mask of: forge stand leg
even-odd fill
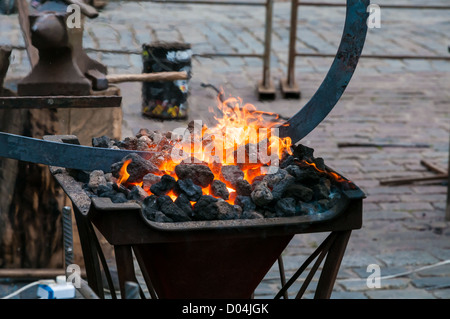
[[[132,249],[131,245],[115,245],[114,249],[116,260],[117,270],[119,279],[119,283],[121,295],[121,299],[126,299],[128,295],[127,290],[127,282],[132,284],[134,287],[133,283],[137,284],[137,289],[138,287],[140,297],[145,300],[145,296],[137,281],[134,265]]]
[[[294,98],[299,99],[301,95],[299,87],[295,81],[295,69],[296,47],[297,19],[298,15],[298,0],[291,0],[291,9],[290,32],[288,60],[287,79],[280,79],[280,88],[284,98]]]
[[[331,295],[334,285],[341,263],[343,257],[352,231],[348,231],[342,231],[336,232],[337,235],[330,247],[323,267],[315,294],[315,299],[329,299]]]
[[[78,232],[80,237],[82,251],[86,270],[87,279],[89,286],[99,298],[104,299],[104,294],[100,266],[98,258],[98,253],[97,246],[94,241],[95,241],[95,234],[93,233],[88,221],[87,221],[85,216],[80,212],[76,206],[73,206],[74,214],[76,219]]]

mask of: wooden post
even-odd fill
[[[0,159],[0,268],[58,268],[63,266],[62,249],[61,213],[64,202],[64,192],[59,188],[51,175],[47,166],[28,163],[7,159]],[[0,131],[38,138],[48,134],[56,134],[58,125],[55,110],[0,110]]]
[[[51,175],[47,166],[27,163],[8,159],[0,158],[0,268],[57,268],[62,267],[62,244],[61,213],[64,201],[63,191],[59,188]],[[55,110],[48,110],[0,109],[0,131],[31,137],[40,138],[45,135],[55,134],[60,130]],[[14,93],[2,87],[9,65],[10,49],[0,48],[0,95],[13,97]],[[24,9],[23,2],[19,1],[19,9]]]

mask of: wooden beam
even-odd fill
[[[65,275],[65,269],[53,268],[12,268],[10,269],[0,269],[0,278],[44,278],[42,279],[50,278],[54,278],[60,275]],[[86,276],[84,268],[81,271],[81,276],[84,277]]]
[[[97,108],[116,107],[120,107],[122,98],[121,96],[40,96],[26,97],[20,96],[22,97],[0,97],[0,109],[43,109],[76,108]]]

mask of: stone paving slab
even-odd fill
[[[433,266],[450,259],[450,223],[444,220],[447,187],[442,181],[394,186],[382,186],[379,181],[392,178],[434,175],[419,163],[424,159],[446,168],[448,161],[450,126],[450,62],[442,60],[374,59],[363,57],[344,95],[327,118],[300,142],[315,149],[315,155],[323,157],[326,163],[356,183],[366,194],[362,229],[354,231],[349,241],[332,298],[355,299],[427,298],[448,299],[450,289],[444,287],[450,278],[449,265]],[[90,56],[108,65],[110,73],[141,73],[142,64],[139,52],[142,43],[163,39],[191,42],[195,53],[210,52],[258,53],[262,51],[264,32],[264,9],[260,8],[189,5],[159,4],[146,2],[112,1],[96,20],[87,21],[84,40]],[[228,95],[237,96],[265,111],[274,111],[288,117],[296,113],[314,94],[327,72],[332,58],[296,58],[295,76],[303,94],[300,100],[284,100],[278,88],[275,101],[258,101],[255,88],[262,75],[261,59],[249,58],[196,58],[192,60],[194,75],[190,82],[190,118],[186,121],[153,121],[141,116],[141,84],[125,83],[119,85],[123,96],[123,137],[135,134],[141,127],[168,130],[183,126],[192,119],[213,120],[207,109],[215,106],[216,92],[200,87],[202,82],[222,87]],[[449,30],[448,10],[382,9],[382,28],[369,30],[364,54],[394,54],[448,56]],[[343,8],[301,7],[299,13],[297,49],[302,52],[317,53],[332,53],[336,51],[343,22]],[[286,75],[289,16],[290,2],[275,1],[271,73],[275,84]],[[11,15],[0,18],[0,43],[14,46],[13,58],[7,80],[11,82],[26,75],[30,70],[17,22],[17,16]],[[307,258],[324,238],[323,234],[296,235],[283,254],[291,276],[297,263]],[[275,264],[255,292],[256,298],[272,298],[276,293],[280,283]],[[411,274],[383,280],[381,288],[368,288],[366,283],[368,264],[379,264],[382,276],[401,274],[409,270]],[[427,144],[428,147],[392,148],[384,147],[338,147],[343,142],[362,143]],[[419,0],[395,0],[400,4],[424,4]],[[314,287],[313,283],[304,296],[311,299]],[[432,5],[448,5],[446,0],[435,0]],[[381,7],[391,1],[379,0]],[[431,267],[425,271],[414,271],[426,266]],[[301,280],[293,288],[299,288]]]

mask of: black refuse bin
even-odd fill
[[[167,81],[145,82],[142,85],[142,114],[148,117],[163,119],[186,119],[188,115],[188,80],[178,80],[174,81]],[[173,42],[156,42],[149,44],[144,44],[142,53],[143,63],[143,73],[166,72],[177,71],[186,71],[191,77],[191,60],[192,52],[190,44]]]

